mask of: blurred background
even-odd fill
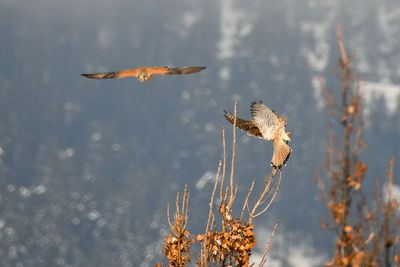
[[[258,245],[253,256],[256,261],[263,250],[276,219],[281,220],[269,254],[269,266],[320,266],[329,261],[334,244],[333,235],[321,229],[319,217],[328,217],[314,180],[315,171],[320,170],[325,156],[323,144],[327,143],[327,119],[318,78],[323,76],[329,88],[339,89],[340,84],[333,72],[339,56],[336,35],[337,22],[342,21],[343,37],[349,53],[355,52],[354,71],[359,72],[365,96],[367,122],[363,136],[368,148],[361,157],[369,165],[367,193],[374,191],[375,176],[385,177],[385,169],[391,156],[400,157],[400,6],[397,0],[368,1],[260,0],[242,2],[233,0],[100,1],[88,0],[50,1],[0,0],[0,266],[151,266],[164,260],[162,253],[162,236],[168,233],[166,207],[187,184],[191,194],[188,230],[197,235],[204,231],[213,181],[222,152],[222,127],[226,127],[228,154],[231,150],[232,128],[222,115],[224,109],[233,111],[234,98],[238,98],[238,115],[245,119],[250,118],[250,102],[260,100],[288,119],[287,130],[292,132],[292,156],[283,171],[283,180],[276,200],[268,212],[255,220]],[[239,207],[254,177],[259,184],[270,171],[272,144],[237,131],[237,151],[235,179],[239,186],[237,203]],[[203,72],[185,76],[155,76],[153,82],[141,83],[135,78],[111,80],[91,80],[81,77],[80,73],[112,71],[143,66],[186,66],[191,65],[208,66]],[[395,183],[399,192],[399,163],[395,168]]]

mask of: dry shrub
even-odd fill
[[[282,177],[282,173],[279,169],[279,178],[276,178],[277,169],[273,169],[270,176],[265,177],[260,193],[256,198],[253,206],[251,208],[248,200],[253,192],[255,181],[254,179],[245,197],[245,201],[241,210],[237,217],[234,217],[233,205],[235,201],[237,193],[237,185],[234,184],[234,169],[236,142],[235,121],[233,127],[233,136],[231,166],[229,183],[228,187],[224,185],[226,174],[227,159],[226,154],[225,132],[222,128],[224,158],[219,163],[217,173],[209,204],[209,212],[204,234],[195,235],[191,234],[186,228],[189,210],[189,195],[186,185],[181,205],[179,205],[179,192],[175,203],[176,209],[174,216],[174,222],[171,224],[168,206],[168,219],[171,231],[168,236],[164,238],[164,246],[163,250],[170,266],[187,266],[192,259],[190,253],[193,243],[197,243],[201,247],[197,262],[198,266],[208,266],[212,265],[225,266],[249,266],[251,253],[257,241],[255,237],[253,219],[266,212],[277,195]],[[258,266],[262,266],[265,264],[268,251],[279,221],[277,221],[264,251],[263,257]],[[213,208],[215,195],[217,191],[218,185],[220,186],[219,195],[220,202],[218,212],[219,220],[216,219],[216,215]],[[237,100],[236,99],[234,107],[236,119],[236,110]]]
[[[359,159],[360,152],[368,148],[362,139],[362,132],[364,124],[361,88],[358,76],[353,74],[350,67],[354,57],[347,55],[342,38],[341,24],[338,24],[337,37],[341,55],[335,72],[341,83],[340,96],[336,99],[333,90],[327,88],[324,82],[320,79],[329,115],[343,132],[335,132],[332,125],[328,124],[329,136],[329,142],[326,147],[327,158],[324,165],[325,180],[318,171],[315,177],[320,188],[320,196],[325,202],[330,215],[330,220],[322,222],[322,228],[332,230],[336,237],[336,246],[330,263],[324,266],[399,266],[399,255],[398,246],[400,235],[399,229],[400,219],[397,212],[399,203],[391,197],[393,175],[394,157],[390,162],[387,172],[388,181],[386,190],[387,200],[383,201],[382,192],[379,179],[377,179],[377,192],[374,199],[369,199],[363,192],[363,187],[368,169],[367,165]]]

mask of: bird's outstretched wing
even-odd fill
[[[249,121],[236,117],[236,127],[244,131],[249,135],[264,139],[258,127],[253,122]],[[224,110],[224,115],[227,120],[231,123],[234,124],[234,115]]]
[[[80,74],[83,76],[87,78],[94,79],[111,79],[120,78],[119,76],[119,72],[103,72],[105,73],[101,73],[85,74]]]
[[[277,130],[280,125],[280,123],[277,116],[275,112],[271,110],[265,105],[260,101],[261,102],[252,102],[251,105],[251,112],[252,120],[254,123],[259,129],[263,137],[268,140],[273,140],[275,136],[275,134]]]
[[[189,74],[196,73],[206,68],[205,66],[186,66],[186,67],[168,68],[168,70],[163,74],[168,75],[176,75]]]
[[[82,74],[82,76],[93,79],[111,79],[129,77],[137,77],[141,74],[146,74],[149,78],[154,75],[171,75],[190,74],[198,72],[206,68],[207,67],[201,66],[190,66],[186,67],[179,67],[175,68],[165,67],[144,67],[129,69],[122,70],[117,72],[108,72],[88,74]]]

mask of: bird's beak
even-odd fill
[[[290,136],[291,136],[291,132],[286,132],[286,136],[284,136],[284,139],[287,141],[291,141]]]

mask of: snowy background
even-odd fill
[[[332,234],[320,229],[318,217],[327,217],[323,202],[318,198],[314,175],[324,159],[323,144],[327,143],[326,120],[318,78],[323,76],[329,87],[339,88],[332,72],[339,55],[336,38],[336,22],[342,21],[345,45],[357,55],[353,67],[361,76],[365,91],[368,120],[364,138],[369,147],[362,157],[369,166],[368,179],[372,185],[376,175],[384,176],[384,170],[393,154],[400,160],[400,5],[397,0],[316,1],[312,0],[257,1],[212,0],[116,1],[74,0],[0,0],[0,266],[153,266],[164,259],[161,252],[162,237],[168,230],[166,207],[187,184],[191,194],[189,228],[194,234],[203,232],[212,184],[206,180],[215,173],[222,154],[221,127],[225,125],[228,145],[232,140],[231,127],[222,114],[224,109],[233,111],[233,98],[238,97],[238,115],[250,119],[249,105],[253,100],[261,100],[288,120],[287,130],[292,132],[292,155],[285,169],[278,197],[268,212],[255,220],[259,247],[255,251],[261,253],[277,218],[281,221],[271,248],[269,262],[272,266],[320,266],[328,261],[333,248]],[[253,178],[260,182],[269,171],[273,144],[237,132],[236,181],[239,185],[239,195],[244,196]],[[120,70],[134,66],[172,66],[203,65],[208,68],[200,73],[186,76],[155,76],[153,82],[141,83],[135,78],[99,81],[82,78],[81,73]],[[396,164],[395,183],[399,185],[400,162]]]

